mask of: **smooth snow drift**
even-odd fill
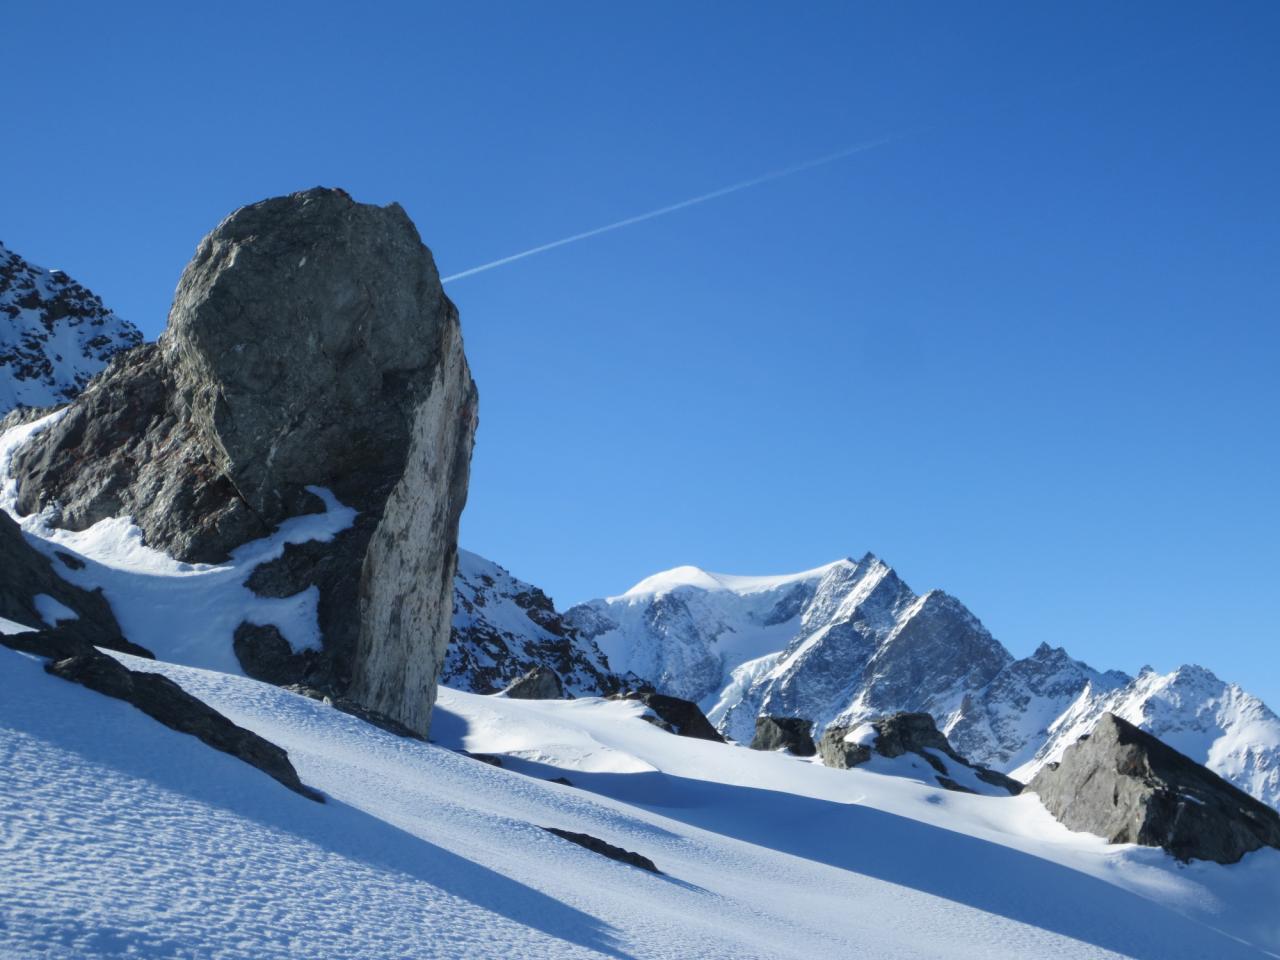
[[[310,804],[246,765],[155,723],[131,707],[48,676],[34,659],[0,649],[0,824],[0,932],[11,954],[26,957],[464,957],[934,958],[1043,957],[1240,958],[1266,955],[1211,926],[1260,942],[1280,943],[1271,911],[1280,890],[1280,855],[1264,850],[1232,868],[1198,864],[1182,870],[1158,850],[1111,846],[1061,828],[1031,797],[1002,799],[948,794],[912,780],[868,771],[837,771],[787,757],[671,736],[637,719],[637,704],[591,700],[534,703],[442,691],[433,744],[400,739],[319,703],[249,679],[120,656],[132,668],[163,672],[234,720],[287,748],[304,781],[327,792],[328,804]],[[541,825],[583,832],[651,857],[664,873],[655,877],[547,835]],[[511,768],[498,769],[447,749],[454,745],[505,752]],[[542,777],[567,776],[576,786],[548,783]]]

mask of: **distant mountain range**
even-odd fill
[[[66,402],[80,392],[92,377],[103,369],[115,353],[142,343],[141,331],[105,307],[99,297],[61,272],[35,266],[0,243],[0,416],[17,407],[41,407]]]
[[[758,715],[800,717],[814,721],[816,734],[830,725],[847,725],[900,710],[930,712],[956,749],[971,760],[1027,781],[1109,711],[1139,726],[1273,806],[1280,806],[1280,718],[1258,699],[1200,666],[1183,666],[1169,674],[1101,672],[1043,643],[1030,656],[1016,660],[959,600],[937,589],[917,596],[885,562],[870,554],[792,575],[769,577],[727,576],[685,566],[648,577],[622,595],[577,605],[548,621],[554,608],[526,600],[536,589],[504,572],[490,575],[483,606],[474,604],[473,590],[481,559],[468,554],[461,560],[448,683],[469,690],[494,688],[496,682],[462,668],[469,659],[501,658],[500,649],[517,650],[520,672],[534,663],[551,621],[559,662],[592,664],[587,674],[575,667],[570,684],[578,694],[602,693],[628,675],[645,678],[663,692],[698,702],[724,735],[749,743]],[[502,644],[473,652],[476,637],[499,633]]]
[[[1280,806],[1280,718],[1258,699],[1200,666],[1183,666],[1169,674],[1101,672],[1046,644],[1016,660],[960,601],[937,589],[918,596],[879,558],[844,559],[800,574],[770,577],[727,576],[685,566],[651,576],[620,596],[595,600],[559,613],[545,593],[482,557],[461,551],[455,585],[453,636],[441,680],[460,689],[485,693],[499,690],[536,665],[553,668],[573,695],[605,694],[646,681],[664,692],[698,702],[725,735],[749,742],[757,715],[800,717],[814,721],[815,732],[900,710],[930,712],[956,749],[971,760],[1026,781],[1109,712],[1140,726],[1272,806]],[[142,343],[140,332],[63,272],[40,269],[0,244],[0,415],[15,407],[52,405],[71,399],[119,352]]]

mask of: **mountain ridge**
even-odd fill
[[[898,710],[928,711],[962,755],[1026,781],[1110,711],[1167,741],[1266,803],[1280,806],[1280,718],[1257,698],[1199,666],[1186,664],[1167,674],[1099,670],[1044,642],[1026,657],[1014,657],[961,601],[938,589],[918,595],[879,557],[869,552],[857,561],[843,559],[797,574],[761,578],[709,573],[690,566],[652,574],[621,595],[577,604],[564,612],[564,622],[598,645],[612,667],[649,678],[660,690],[697,701],[723,734],[749,743],[758,715],[798,716],[815,721],[815,732]]]
[[[141,331],[106,307],[99,296],[61,271],[36,266],[0,242],[0,417],[16,408],[53,406],[73,399],[114,355],[143,343]]]

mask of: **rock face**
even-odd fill
[[[628,683],[612,672],[608,662],[595,643],[580,636],[556,610],[550,598],[539,588],[515,577],[499,565],[467,551],[459,549],[454,591],[452,635],[440,681],[450,687],[484,695],[502,690],[536,667],[550,669],[561,678],[567,696],[608,696]]]
[[[1231,864],[1264,845],[1280,848],[1280,814],[1145,732],[1111,713],[1104,713],[1090,733],[1065,750],[1060,762],[1047,764],[1028,785],[1054,816],[1071,829],[1098,834],[1113,843],[1134,843],[1162,847],[1180,860],[1202,859]]]
[[[36,630],[63,625],[64,630],[89,636],[95,644],[137,653],[142,649],[125,641],[109,604],[100,591],[88,591],[69,583],[57,574],[53,564],[73,564],[79,562],[73,555],[64,553],[52,561],[28,543],[17,523],[0,510],[0,607],[0,617]]]
[[[755,731],[750,745],[752,749],[768,751],[784,749],[797,756],[810,757],[815,755],[816,749],[812,735],[813,724],[811,720],[792,717],[761,716],[756,719]]]
[[[556,672],[546,667],[535,667],[502,691],[508,697],[518,699],[533,699],[537,700],[564,699],[566,695],[562,681]]]
[[[141,344],[142,336],[138,329],[105,307],[101,298],[61,272],[36,267],[0,243],[0,416],[17,407],[49,407],[74,398],[116,353]]]
[[[79,530],[109,516],[130,515],[149,543],[186,562],[218,562],[241,543],[264,536],[289,517],[321,509],[320,487],[359,512],[353,525],[326,543],[297,544],[253,572],[247,585],[266,596],[290,596],[316,585],[325,656],[288,671],[271,656],[270,638],[247,638],[274,672],[341,692],[425,734],[449,627],[458,520],[465,500],[478,397],[464,357],[456,309],[443,293],[433,259],[401,207],[357,204],[342,190],[315,189],[238,209],[203,240],[179,282],[167,329],[158,342],[120,355],[57,423],[22,447],[12,459],[22,513],[49,508],[56,525]]]

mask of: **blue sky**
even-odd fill
[[[850,158],[451,283],[481,397],[481,421],[462,542],[544,587],[562,603],[618,592],[653,571],[687,562],[722,572],[782,573],[873,549],[918,590],[939,586],[960,597],[1018,655],[1045,640],[1105,668],[1202,662],[1280,706],[1280,509],[1277,441],[1280,278],[1280,8],[1272,4],[647,4],[20,5],[6,12],[7,113],[0,238],[33,260],[68,270],[153,336],[160,332],[178,274],[201,236],[236,205],[317,184],[343,186],[364,202],[402,202],[447,274],[889,133],[893,142]]]

